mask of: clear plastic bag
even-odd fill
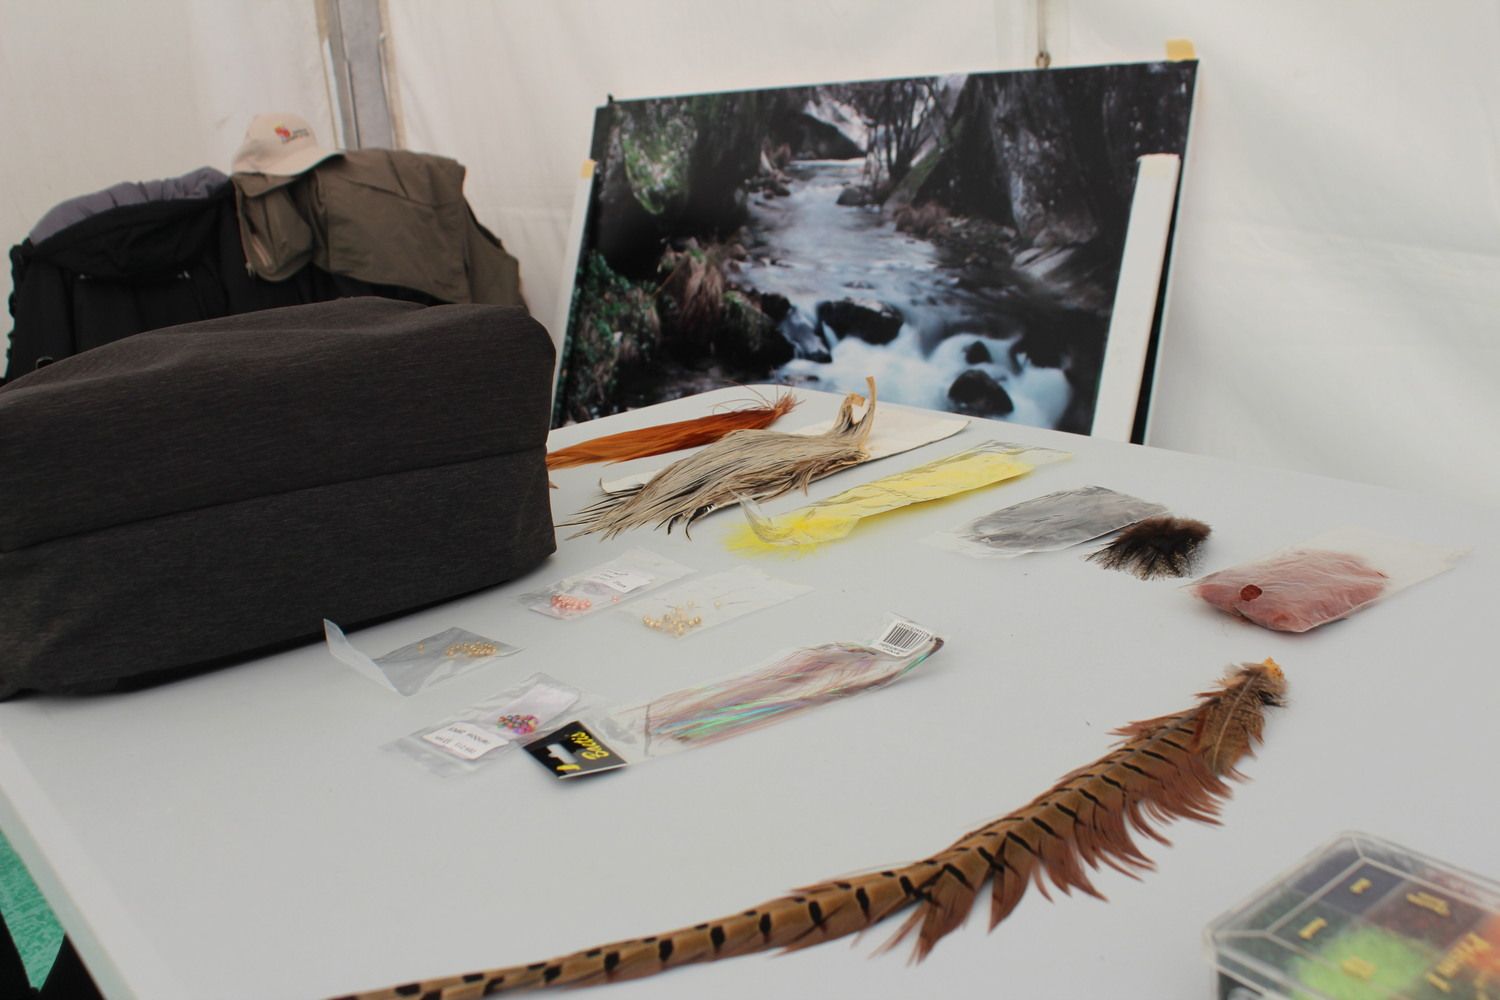
[[[545,589],[522,594],[518,600],[533,611],[559,619],[579,618],[638,597],[695,571],[647,550],[637,548],[591,569],[563,578]]]
[[[723,572],[700,577],[650,595],[618,611],[637,621],[646,629],[677,638],[695,634],[747,614],[773,606],[810,592],[813,588],[776,579],[755,568],[742,566]]]
[[[1449,569],[1466,550],[1447,549],[1390,537],[1359,528],[1342,528],[1318,536],[1294,548],[1281,551],[1263,559],[1212,573],[1188,585],[1187,590],[1211,605],[1271,630],[1302,632],[1346,616],[1397,591]]]
[[[924,627],[895,615],[888,617],[877,639],[869,643],[836,642],[793,650],[770,659],[753,670],[704,685],[673,692],[599,716],[591,727],[629,763],[701,747],[782,721],[823,704],[890,684],[914,668],[943,646],[943,640]]]
[[[1094,485],[1052,493],[1006,507],[975,519],[953,530],[932,536],[927,540],[938,547],[977,557],[1012,557],[1024,554],[1059,550],[1108,534],[1148,517],[1167,512],[1166,507],[1100,486]]]
[[[472,773],[492,763],[512,746],[524,744],[544,732],[578,701],[579,691],[544,674],[533,674],[519,684],[432,725],[424,727],[385,746],[412,759],[442,777]]]
[[[519,652],[520,647],[495,640],[455,627],[417,641],[373,659],[355,648],[337,624],[324,619],[325,639],[330,652],[336,659],[372,680],[401,694],[410,696],[439,683],[467,673],[496,659]]]

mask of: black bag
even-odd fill
[[[438,301],[420,292],[326,273],[309,264],[285,281],[265,281],[248,273],[240,238],[232,187],[227,182],[219,193],[206,197],[123,205],[84,219],[34,244],[29,238],[10,250],[13,289],[9,303],[14,322],[7,352],[6,380],[32,373],[37,367],[140,332],[258,310],[369,295],[430,304]]]
[[[0,699],[21,690],[60,691],[106,688],[125,678],[178,670],[318,635],[324,616],[352,626],[502,582],[530,569],[555,549],[545,461],[554,349],[546,331],[520,308],[471,305],[423,306],[364,298],[265,311],[143,333],[57,362],[0,388]]]

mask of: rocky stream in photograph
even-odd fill
[[[565,345],[557,423],[586,419],[733,383],[782,383],[834,391],[860,391],[873,375],[885,400],[1086,433],[1091,422],[1139,155],[1185,149],[1195,63],[1144,64],[882,81],[610,103],[597,114],[593,153],[598,165]]]

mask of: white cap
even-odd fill
[[[300,116],[288,113],[259,114],[252,120],[233,162],[232,173],[256,173],[280,176],[294,176],[305,172],[331,156],[339,155],[337,151],[327,150],[320,146],[309,123]]]

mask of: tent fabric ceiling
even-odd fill
[[[1435,5],[1317,5],[1143,0],[1127,5],[1043,0],[1053,66],[1159,58],[1167,37],[1191,37],[1202,61],[1148,442],[1156,445],[1500,504],[1500,464],[1490,461],[1500,416],[1500,72],[1500,7],[1487,0]],[[589,142],[594,107],[606,99],[1034,65],[1038,0],[824,0],[711,5],[679,0],[503,2],[435,6],[415,0],[383,0],[407,146],[458,158],[469,170],[466,193],[478,216],[520,257],[529,301],[548,320],[569,283],[565,256],[575,181]],[[239,6],[203,0],[166,0],[122,7],[1,0],[0,88],[33,99],[0,101],[0,131],[8,141],[0,187],[0,218],[12,244],[55,202],[123,180],[170,176],[203,164],[226,166],[251,115],[262,110],[297,110],[335,141],[316,7],[312,0]]]

